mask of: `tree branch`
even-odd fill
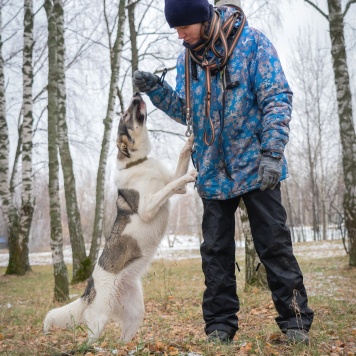
[[[307,3],[313,7],[324,17],[329,21],[329,16],[322,11],[318,6],[311,1],[309,0],[303,0]],[[350,1],[354,1],[356,0],[352,0]]]
[[[131,3],[130,1],[128,5],[126,5],[127,10],[129,7],[133,7],[141,1],[139,0],[133,0]]]
[[[356,3],[356,0],[349,0],[346,5],[345,12],[344,10],[343,17],[345,17],[348,11],[352,4]]]

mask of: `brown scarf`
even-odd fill
[[[240,37],[246,21],[246,18],[241,8],[234,5],[224,5],[238,10],[223,22],[218,8],[214,8],[214,11],[208,31],[205,42],[193,49],[186,48],[185,67],[185,82],[186,104],[186,119],[187,127],[186,136],[190,136],[192,132],[190,85],[189,60],[190,59],[202,67],[206,73],[206,87],[207,89],[205,103],[205,115],[212,132],[211,138],[208,142],[206,131],[204,133],[204,143],[211,146],[215,139],[215,131],[213,122],[210,115],[211,101],[211,79],[212,71],[218,72],[224,69],[230,56],[234,49]],[[214,55],[209,61],[206,56],[210,50]],[[235,23],[239,18],[241,21],[239,27],[235,28]],[[216,47],[217,44],[222,47],[222,51],[219,52]]]

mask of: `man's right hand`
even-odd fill
[[[155,75],[149,72],[139,71],[138,70],[134,72],[133,77],[133,82],[134,84],[140,92],[146,92],[150,90],[158,81],[159,80],[158,76]]]

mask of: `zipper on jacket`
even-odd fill
[[[233,179],[229,170],[226,163],[223,142],[222,134],[224,129],[225,113],[225,83],[226,85],[225,78],[225,67],[220,73],[221,80],[223,88],[222,106],[222,110],[219,110],[220,124],[220,131],[218,140],[219,148],[221,156],[221,161],[227,178],[233,181],[235,179]]]
[[[224,129],[225,109],[226,89],[226,77],[225,73],[226,69],[226,65],[223,70],[220,73],[223,90],[222,103],[222,114],[220,110],[219,112],[220,122],[220,132],[218,140],[219,147],[221,151],[222,158],[221,158],[223,166],[225,173],[228,178],[229,179],[233,181],[231,174],[228,169],[225,158],[225,151],[224,153],[222,134]]]

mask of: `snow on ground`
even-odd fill
[[[162,241],[156,254],[155,259],[178,260],[192,258],[200,258],[199,248],[200,244],[198,237],[185,235],[171,236],[166,235]],[[327,240],[325,241],[294,243],[294,252],[297,258],[309,258],[313,259],[337,256],[345,256],[346,254],[341,240]],[[43,265],[52,264],[52,256],[50,251],[48,252],[30,253],[30,265]],[[8,264],[8,250],[0,250],[0,266],[6,267]],[[72,261],[71,246],[64,246],[64,255],[65,263],[70,264]],[[236,255],[240,258],[244,256],[244,245],[241,241],[237,241],[236,251]]]

